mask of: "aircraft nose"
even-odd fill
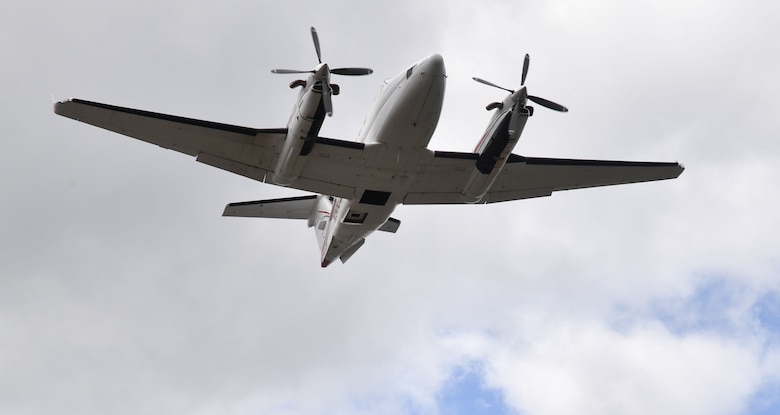
[[[420,72],[425,75],[429,75],[446,77],[446,72],[444,62],[442,56],[438,54],[435,54],[423,60],[420,64]]]

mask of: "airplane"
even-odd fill
[[[557,191],[677,178],[685,168],[677,162],[638,162],[527,157],[512,153],[533,110],[528,101],[559,112],[569,111],[565,106],[529,94],[525,83],[531,58],[525,56],[519,88],[513,91],[478,78],[474,80],[509,92],[504,99],[486,106],[493,114],[473,153],[432,150],[428,146],[439,120],[444,96],[446,75],[442,56],[436,53],[413,64],[383,84],[355,141],[322,137],[319,133],[325,118],[333,114],[332,96],[340,93],[339,85],[331,83],[331,75],[358,76],[373,73],[369,68],[331,68],[323,62],[317,30],[312,27],[311,34],[319,63],[313,70],[276,69],[271,72],[282,74],[308,74],[307,78],[293,81],[289,88],[301,88],[286,127],[267,129],[250,128],[164,114],[77,99],[55,102],[54,113],[195,157],[199,162],[265,183],[298,189],[311,193],[300,197],[231,203],[224,209],[223,216],[301,219],[314,228],[320,248],[320,265],[326,267],[337,259],[345,263],[364,244],[367,237],[375,231],[397,232],[401,221],[390,216],[397,205],[444,204],[485,204],[548,196]]]

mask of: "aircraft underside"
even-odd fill
[[[320,247],[321,266],[326,266],[338,259],[344,262],[363,246],[368,236],[378,230],[395,234],[401,222],[390,215],[398,204],[484,204],[547,196],[557,191],[677,178],[684,171],[683,166],[675,162],[644,162],[523,157],[512,152],[534,110],[529,101],[554,111],[567,112],[567,108],[549,100],[528,94],[525,83],[530,57],[525,57],[520,88],[512,91],[475,77],[478,82],[508,91],[507,97],[486,107],[493,114],[484,133],[473,152],[435,151],[427,147],[436,128],[442,108],[446,78],[444,63],[441,55],[432,55],[415,63],[384,83],[355,141],[321,137],[320,130],[327,117],[333,114],[332,96],[339,94],[341,88],[330,81],[331,74],[353,76],[373,73],[369,68],[331,68],[322,61],[318,35],[312,27],[312,34],[319,63],[313,70],[273,70],[282,74],[307,74],[307,78],[294,81],[289,86],[300,89],[288,126],[282,128],[258,129],[212,122],[75,99],[55,103],[54,110],[57,114],[141,140],[194,157],[199,162],[265,183],[299,189],[308,193],[300,197],[232,203],[225,208],[224,216],[256,217],[306,220],[308,226],[314,228]]]

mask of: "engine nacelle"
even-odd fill
[[[495,175],[484,174],[475,168],[472,172],[462,193],[461,194],[461,199],[466,203],[477,203],[482,199],[495,179]]]
[[[513,114],[514,109],[501,112],[493,118],[485,134],[485,138],[480,144],[476,150],[479,156],[461,195],[462,200],[466,203],[476,203],[482,200],[493,184],[496,178],[501,171],[518,141],[530,113],[526,108],[519,108],[517,114]],[[517,117],[515,121],[515,130],[510,132],[510,127],[513,117]]]
[[[291,184],[299,175],[317,139],[325,117],[325,112],[322,100],[322,91],[314,88],[315,81],[310,78],[309,83],[301,92],[292,116],[288,122],[287,135],[274,170],[273,183],[284,186]]]

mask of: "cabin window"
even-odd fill
[[[411,66],[406,72],[406,79],[409,79],[412,75],[414,71],[415,66]]]

